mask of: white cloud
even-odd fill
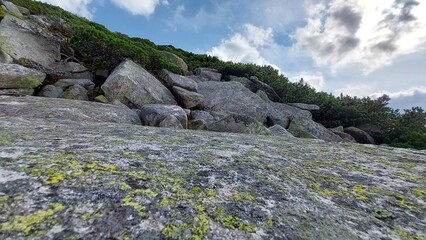
[[[359,84],[355,85],[346,85],[345,87],[337,89],[333,91],[333,95],[339,96],[340,94],[352,96],[365,97],[369,95],[373,91],[375,86],[372,84]]]
[[[376,98],[380,97],[384,94],[389,95],[391,99],[389,103],[390,106],[396,109],[411,109],[411,107],[418,106],[424,108],[422,109],[426,109],[426,86],[423,86],[419,87],[412,87],[408,89],[403,90],[394,92],[384,91],[374,93],[370,95],[371,97]]]
[[[168,5],[168,1],[166,0],[124,0],[126,1],[120,0],[110,0],[119,7],[129,12],[134,15],[141,15],[148,16],[154,13],[156,8],[158,4]]]
[[[93,0],[40,0],[43,2],[58,6],[66,10],[76,14],[84,17],[90,19],[93,17],[93,10],[89,9],[88,6],[92,1]]]
[[[379,92],[374,93],[369,96],[376,98],[377,98],[385,94],[392,98],[402,98],[406,97],[413,96],[418,93],[426,94],[426,86],[421,86],[423,87],[414,87],[400,91],[394,92],[385,91]]]
[[[220,58],[221,60],[228,61],[247,63],[254,63],[260,65],[270,65],[277,69],[280,69],[268,61],[263,57],[261,53],[263,48],[267,48],[274,47],[273,32],[272,28],[261,28],[254,26],[250,24],[245,24],[241,33],[236,33],[228,39],[223,40],[219,46],[213,47],[211,51],[206,54],[208,54]]]
[[[299,82],[302,78],[306,84],[307,83],[312,87],[316,89],[317,91],[321,91],[323,88],[325,84],[325,80],[323,75],[319,72],[310,72],[304,71],[293,75],[290,77],[288,78],[293,82]]]
[[[328,5],[324,3],[312,4],[307,7],[307,25],[297,29],[293,36],[297,42],[296,47],[307,51],[319,66],[326,66],[334,70],[352,64],[361,64],[365,75],[390,64],[399,56],[415,52],[426,46],[426,3],[413,0],[332,0]]]

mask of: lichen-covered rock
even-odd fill
[[[169,61],[170,62],[181,68],[184,72],[188,71],[188,67],[184,60],[176,55],[170,52],[166,51],[159,51],[162,55],[168,59]]]
[[[165,69],[163,69],[159,74],[161,77],[166,83],[169,88],[171,88],[175,86],[183,88],[190,91],[196,91],[197,87],[197,83],[193,80],[191,78],[179,75],[171,72]]]
[[[22,18],[23,16],[19,9],[16,5],[9,1],[2,1],[2,5],[5,6],[6,10],[11,13],[11,14],[16,16]]]
[[[61,96],[62,98],[74,100],[78,100],[87,101],[89,100],[88,95],[88,91],[82,86],[77,84],[70,87],[65,90]]]
[[[65,37],[71,37],[71,36],[73,32],[71,25],[64,20],[58,16],[50,15],[32,15],[28,17],[42,27],[49,30],[53,32],[60,33]]]
[[[198,76],[199,77],[201,81],[221,81],[222,76],[223,75],[216,70],[217,69],[205,68],[196,68],[194,72],[196,76]]]
[[[47,66],[56,61],[60,60],[60,44],[57,39],[42,29],[35,25],[30,23],[29,22],[7,14],[0,23],[0,49],[3,51],[15,60],[27,59],[37,63],[43,66]]]
[[[16,64],[0,64],[0,89],[4,88],[9,89],[33,89],[40,85],[44,80],[47,75],[43,73],[34,69],[30,69]]]
[[[174,105],[149,104],[141,108],[140,117],[144,125],[148,126],[159,127],[161,122],[169,116],[173,116],[177,118],[185,130],[187,127],[187,122],[188,122],[186,113],[181,107]]]
[[[217,120],[214,116],[209,113],[205,111],[199,110],[192,110],[190,116],[192,120],[202,120],[206,122],[209,122]]]
[[[209,81],[198,83],[198,93],[202,94],[205,98],[205,99],[201,105],[208,111],[229,112],[245,115],[253,118],[262,123],[266,121],[266,114],[267,104],[258,96],[245,87],[241,83],[230,81],[232,82],[224,82]]]
[[[121,124],[60,121],[53,119],[26,119],[1,116],[0,121],[0,202],[1,206],[0,239],[213,239],[426,239],[426,215],[425,208],[426,181],[424,177],[426,152],[377,146],[329,142],[293,138],[285,139],[265,136],[173,130]]]
[[[65,120],[100,122],[108,122],[128,124],[133,124],[142,125],[139,116],[133,111],[129,109],[116,106],[92,102],[73,100],[55,98],[33,97],[18,97],[0,96],[0,117],[12,116],[30,120],[38,118],[51,118]]]
[[[93,91],[95,88],[95,84],[89,79],[61,79],[54,84],[55,86],[65,90],[66,89],[70,87],[70,86],[79,85],[83,87],[88,91]]]
[[[316,105],[312,104],[296,103],[288,103],[288,105],[296,107],[300,109],[309,111],[320,110],[320,107]]]
[[[0,89],[0,95],[17,96],[24,96],[33,95],[34,91],[33,89]]]
[[[60,62],[55,62],[49,65],[49,66],[46,72],[53,79],[88,79],[93,82],[94,78],[94,76],[91,71],[82,65],[78,63],[74,62],[68,62],[58,61]]]
[[[332,132],[340,137],[345,141],[356,143],[356,141],[351,135],[344,132],[344,130],[343,126],[338,126],[340,127],[333,128],[328,130],[332,131]]]
[[[266,128],[263,124],[248,116],[230,113],[224,117],[217,121],[207,123],[207,130],[210,131],[220,132],[239,133],[251,134],[260,135],[270,135],[271,131]]]
[[[196,92],[189,91],[185,89],[175,86],[174,85],[173,90],[174,92],[177,96],[181,103],[182,103],[183,107],[190,109],[195,107],[202,103],[204,99],[204,96]]]
[[[159,127],[163,128],[178,129],[183,129],[183,127],[179,120],[174,116],[172,115],[168,115],[164,120],[160,122]]]
[[[271,126],[276,125],[280,125],[285,128],[288,128],[289,124],[290,118],[303,119],[312,119],[312,114],[308,111],[302,110],[298,108],[284,104],[271,102],[273,103],[268,103],[267,112],[268,124]]]
[[[274,125],[274,126],[267,128],[273,133],[271,134],[275,136],[288,137],[294,137],[291,133],[281,126],[279,125]]]
[[[358,128],[353,127],[349,127],[344,129],[344,132],[352,136],[358,143],[367,144],[375,144],[375,142],[373,138],[366,132]]]
[[[101,87],[109,101],[116,99],[128,106],[132,108],[137,108],[141,109],[144,105],[151,104],[155,104],[178,105],[172,93],[153,76],[139,65],[130,60],[125,60],[112,72],[106,81]]]
[[[63,90],[63,89],[54,85],[47,85],[42,88],[42,89],[38,94],[38,96],[52,98],[58,98],[62,96]]]

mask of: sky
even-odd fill
[[[426,0],[186,0],[42,0],[102,24],[112,31],[124,33],[130,36],[145,38],[161,45],[171,45],[188,51],[216,56],[223,60],[273,66],[292,81],[298,81],[302,78],[318,91],[362,97],[379,97],[385,93],[391,97],[390,107],[403,110],[417,105],[426,110],[426,13]]]

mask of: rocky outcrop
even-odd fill
[[[1,5],[3,5],[5,7],[6,11],[10,12],[12,15],[22,18],[23,16],[18,7],[14,4],[8,1],[1,1]]]
[[[296,107],[300,109],[309,111],[320,110],[320,107],[316,105],[312,104],[296,103],[288,103],[288,105]]]
[[[110,123],[64,122],[51,119],[30,119],[0,117],[0,199],[2,206],[0,225],[0,239],[65,239],[71,236],[78,239],[213,239],[405,239],[425,239],[424,193],[426,186],[423,176],[425,167],[425,152],[376,146],[352,144],[340,144],[293,138],[281,138],[223,133],[180,131]]]
[[[95,84],[89,79],[61,79],[54,84],[54,86],[58,87],[64,90],[72,86],[77,85],[78,85],[85,88],[89,92],[94,90],[95,88]]]
[[[54,85],[46,85],[46,86],[42,88],[42,89],[38,94],[38,96],[52,98],[59,98],[62,96],[63,90],[63,89]]]
[[[126,60],[119,65],[110,75],[106,81],[101,87],[109,101],[116,99],[128,106],[132,108],[137,108],[141,109],[144,105],[151,104],[157,104],[176,105],[177,103],[172,93],[153,76],[139,65],[130,60]]]
[[[221,81],[222,76],[223,75],[216,70],[217,69],[205,68],[196,68],[194,72],[197,77],[202,81]]]
[[[182,104],[184,108],[191,109],[197,106],[204,101],[204,96],[198,93],[190,91],[187,90],[176,86],[175,86],[173,88],[174,93],[175,93]]]
[[[166,51],[159,51],[161,55],[162,55],[167,59],[173,64],[174,64],[180,68],[185,72],[188,71],[188,67],[184,60],[179,57],[176,55],[170,52]]]
[[[197,87],[197,83],[193,80],[187,77],[176,74],[173,73],[167,70],[163,69],[159,74],[161,77],[166,83],[169,88],[171,88],[175,86],[183,88],[190,91],[196,91]]]
[[[39,86],[44,80],[47,75],[37,70],[26,68],[16,64],[0,64],[0,89],[33,89]]]
[[[205,111],[197,110],[193,110],[192,112],[191,110],[191,115],[190,115],[193,120],[202,120],[208,122],[214,121],[216,120],[213,115]]]
[[[187,128],[187,122],[188,122],[186,113],[181,107],[173,105],[148,104],[142,107],[140,113],[140,117],[144,125],[148,126],[159,127],[164,120],[170,116],[174,116],[177,120],[178,119],[182,128]],[[166,123],[162,123],[164,124],[172,122],[176,122],[172,119],[168,119]]]
[[[290,118],[301,119],[312,119],[312,115],[310,112],[294,107],[290,106],[286,104],[278,103],[269,103],[267,109],[267,110],[268,125],[272,126],[275,125],[280,125],[285,128],[288,128],[289,124]]]
[[[168,115],[164,120],[160,122],[159,127],[163,128],[178,129],[183,129],[183,127],[180,121],[175,116],[171,115]]]
[[[89,69],[78,63],[74,62],[67,62],[59,61],[61,62],[57,62],[50,64],[47,70],[47,74],[53,79],[88,79],[93,82],[94,78],[94,76]]]
[[[7,14],[0,23],[0,49],[14,60],[27,59],[43,66],[47,66],[56,61],[60,60],[60,43],[56,38],[50,35],[37,26],[16,17]]]
[[[231,113],[217,121],[206,123],[206,127],[208,131],[222,132],[239,133],[249,134],[262,135],[271,135],[271,131],[269,130],[261,123],[252,118],[245,115],[242,115]]]
[[[354,127],[344,128],[344,132],[352,136],[358,143],[367,144],[375,144],[375,142],[373,138],[366,132],[360,129]]]
[[[70,87],[65,90],[61,96],[62,98],[74,100],[78,100],[87,101],[89,100],[88,95],[88,91],[82,86],[77,84]]]
[[[273,133],[271,134],[275,136],[286,137],[294,137],[291,133],[286,130],[286,129],[279,125],[275,125],[273,126],[269,128],[268,129]]]
[[[62,99],[58,99],[38,97],[18,97],[0,96],[0,117],[17,117],[27,119],[31,121],[38,118],[50,118],[68,121],[110,122],[128,124],[141,124],[139,116],[133,111],[129,109],[100,103]]]
[[[267,104],[257,95],[246,88],[241,83],[235,82],[222,82],[208,81],[206,82],[202,82],[198,84],[198,93],[202,94],[205,98],[202,104],[203,108],[208,111],[229,112],[245,115],[253,118],[262,123],[266,120],[266,111]]]
[[[237,77],[231,76],[229,80],[239,82],[242,84],[254,93],[258,93],[259,91],[263,91],[266,95],[268,99],[275,102],[279,102],[281,99],[272,87],[271,87],[267,84],[261,81],[255,76],[253,76],[249,78],[241,77]]]
[[[342,138],[345,141],[356,143],[356,141],[351,135],[344,132],[344,130],[343,126],[338,127],[329,129],[331,131],[335,134]]]

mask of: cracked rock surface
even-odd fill
[[[314,140],[165,129],[110,123],[77,122],[52,119],[25,119],[0,115],[0,239],[426,239],[426,152],[350,143],[329,143],[319,140]]]

